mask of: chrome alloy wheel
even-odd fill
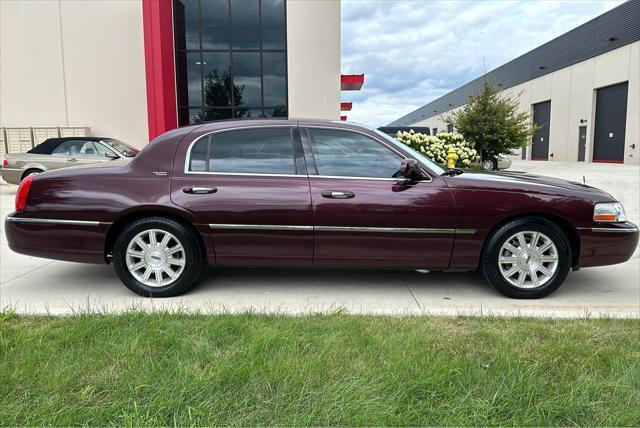
[[[552,240],[542,233],[535,231],[521,231],[511,236],[502,246],[498,255],[498,264],[502,277],[514,287],[525,289],[533,289],[543,286],[550,281],[558,268],[559,262],[558,250]]]
[[[126,252],[126,265],[130,273],[136,280],[149,287],[164,287],[176,281],[182,273],[185,267],[185,251],[183,246],[173,234],[160,229],[149,229],[138,234],[129,242]]]

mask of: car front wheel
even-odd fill
[[[497,160],[493,159],[486,159],[482,161],[482,166],[485,171],[496,171],[497,169]]]
[[[127,288],[145,297],[167,297],[179,295],[187,291],[193,286],[199,275],[201,268],[198,243],[192,233],[180,223],[170,219],[159,217],[139,219],[126,226],[120,233],[114,245],[113,261],[116,272]]]
[[[490,238],[483,253],[481,270],[484,276],[498,291],[512,298],[541,298],[555,291],[565,281],[571,266],[571,249],[567,238],[564,232],[552,222],[542,218],[531,217],[513,220],[499,228]]]

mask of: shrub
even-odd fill
[[[435,136],[430,136],[410,130],[409,132],[403,131],[399,131],[396,136],[398,140],[424,155],[438,164],[447,165],[447,156],[449,148],[454,147],[458,156],[457,164],[466,167],[470,167],[471,163],[479,161],[479,155],[471,143],[465,141],[462,135],[455,133],[443,132],[439,133]]]

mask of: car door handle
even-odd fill
[[[78,160],[75,158],[69,158],[68,161],[72,162],[76,162]]]
[[[194,187],[189,187],[183,188],[183,192],[185,193],[192,194],[210,194],[215,193],[217,192],[217,188],[213,187],[202,187],[192,186]]]
[[[321,191],[321,196],[325,198],[340,199],[349,199],[354,197],[356,195],[352,192],[348,191]]]

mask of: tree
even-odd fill
[[[517,99],[500,94],[497,88],[485,80],[482,93],[470,96],[467,104],[460,110],[452,113],[443,119],[446,123],[453,126],[459,133],[463,135],[466,141],[473,143],[484,159],[494,158],[501,154],[510,154],[513,149],[524,147],[529,143],[531,136],[535,133],[537,126],[531,122],[530,114],[526,112],[519,112]]]

